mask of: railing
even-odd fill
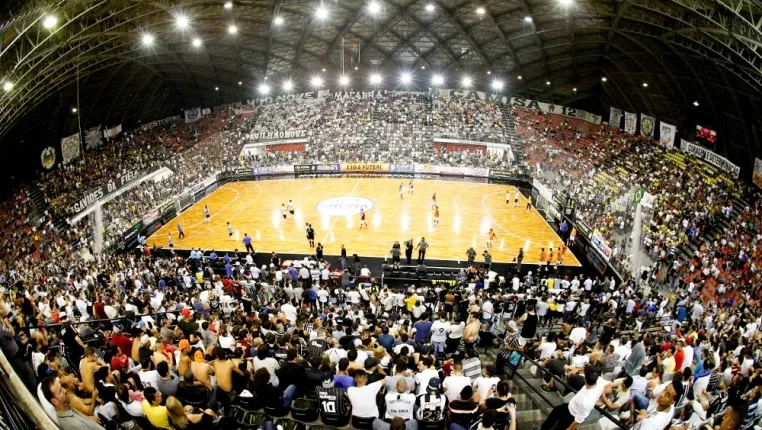
[[[45,430],[58,428],[45,413],[33,394],[29,392],[25,385],[17,375],[3,353],[0,350],[0,428],[6,429],[23,430],[40,429]]]
[[[529,362],[533,365],[544,375],[548,375],[553,379],[556,386],[563,386],[567,393],[572,392],[576,394],[577,390],[568,385],[565,381],[544,368],[541,364],[529,358],[522,351],[516,351],[522,357],[519,363]],[[510,379],[513,380],[516,376],[524,382],[524,386],[528,387],[532,391],[548,404],[552,405],[553,403],[546,395],[544,391],[533,384],[518,372],[518,368],[508,367],[511,368],[510,375]],[[615,417],[605,409],[595,406],[595,408],[602,416],[607,418],[622,430],[626,430],[629,428],[622,423]]]

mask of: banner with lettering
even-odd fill
[[[653,117],[640,113],[640,134],[647,137],[652,138],[654,133],[655,122]]]
[[[246,104],[247,105],[242,105],[233,109],[236,116],[237,115],[244,117],[249,117],[253,116],[256,112],[256,108],[250,105]]]
[[[734,164],[725,158],[707,149],[689,142],[681,138],[681,145],[680,150],[695,157],[702,159],[728,173],[730,177],[737,178],[740,173],[740,167]]]
[[[754,168],[752,178],[752,182],[759,187],[762,188],[762,160],[758,158],[755,158]]]
[[[198,121],[202,116],[200,107],[196,107],[196,108],[189,109],[184,111],[185,119],[185,123],[189,123]]]
[[[620,127],[621,122],[622,118],[622,111],[616,108],[612,107],[610,109],[609,125],[615,128],[619,129]]]
[[[85,149],[90,150],[94,149],[98,147],[102,144],[102,138],[101,125],[98,125],[85,131]]]
[[[635,134],[637,125],[637,114],[628,112],[625,111],[624,122],[624,132],[631,134]]]
[[[63,164],[67,164],[80,156],[81,141],[81,137],[79,133],[77,133],[70,136],[61,139],[61,148],[62,160]]]
[[[591,238],[591,243],[596,250],[604,257],[607,262],[612,255],[612,251],[601,234],[595,229]]]
[[[149,173],[148,172],[134,171],[128,171],[120,176],[101,185],[85,192],[69,207],[69,213],[76,214],[86,209],[107,195],[121,188],[131,182]]]
[[[660,121],[660,141],[661,145],[668,149],[672,149],[674,147],[674,143],[676,131],[676,126],[672,125]]]
[[[212,111],[211,108],[205,108],[203,109],[202,110],[202,115],[205,116],[210,115]]]
[[[297,130],[271,130],[256,132],[252,132],[249,137],[253,140],[272,139],[286,139],[303,138],[307,137],[307,130],[303,129]]]
[[[341,163],[341,172],[389,172],[389,164],[385,163]]]
[[[120,124],[112,128],[109,128],[105,129],[103,133],[103,137],[109,139],[117,136],[118,134],[122,132],[122,128],[121,124]]]
[[[176,115],[170,117],[154,121],[141,125],[141,129],[145,131],[153,128],[159,126],[173,123],[177,123],[181,121],[180,115]]]

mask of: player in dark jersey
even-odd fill
[[[434,377],[429,380],[425,393],[417,397],[416,419],[421,421],[432,422],[438,422],[443,420],[445,412],[447,409],[447,397],[439,393],[441,385],[439,378]]]
[[[345,389],[334,387],[334,378],[332,374],[328,374],[322,383],[322,386],[317,387],[317,391],[318,401],[320,405],[320,413],[323,423],[337,427],[342,427],[348,424],[350,417],[349,410],[350,402]]]
[[[360,228],[358,229],[362,230],[363,226],[367,229],[368,225],[366,221],[366,215],[363,209],[361,209],[360,216]]]

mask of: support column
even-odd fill
[[[102,204],[97,204],[97,205],[92,213],[93,215],[92,223],[93,227],[93,232],[94,254],[100,254],[103,250],[103,235],[104,231],[103,222],[103,212]]]

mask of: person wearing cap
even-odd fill
[[[351,405],[346,390],[335,386],[334,375],[326,373],[321,385],[316,388],[317,395],[320,406],[320,411],[321,417],[325,422],[327,416],[331,424],[339,427],[347,425],[349,418],[350,407]]]
[[[416,419],[421,421],[432,422],[438,422],[444,419],[444,413],[447,409],[448,398],[440,393],[441,383],[439,377],[432,377],[424,387],[424,391],[417,396],[416,405]]]

